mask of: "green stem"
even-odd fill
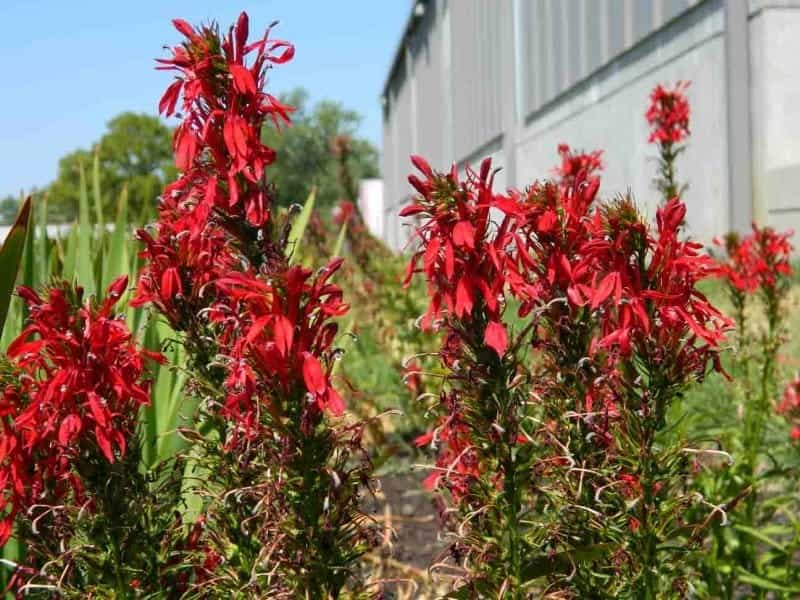
[[[640,534],[643,540],[642,557],[644,574],[642,599],[647,600],[655,600],[658,593],[657,569],[658,569],[657,537],[654,531],[651,516],[655,509],[655,503],[654,482],[656,466],[652,448],[654,440],[655,429],[648,423],[644,423],[644,435],[642,440],[641,461],[642,472],[641,481],[643,496],[640,513],[641,517]]]
[[[512,579],[511,600],[521,599],[521,559],[520,544],[519,515],[521,508],[519,488],[517,484],[516,467],[513,452],[513,445],[508,444],[506,459],[503,464],[504,474],[504,493],[506,508],[506,526],[508,534],[508,548]]]

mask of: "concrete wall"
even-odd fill
[[[753,198],[756,217],[780,229],[792,228],[800,233],[800,2],[772,2],[760,1],[750,20],[752,102],[753,114]]]

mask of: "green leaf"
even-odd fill
[[[35,249],[35,235],[36,231],[35,216],[35,212],[32,200],[32,209],[30,213],[28,224],[28,233],[25,238],[22,264],[21,283],[25,286],[36,289],[43,279],[39,277],[37,266],[38,259]]]
[[[14,287],[28,232],[31,215],[31,200],[29,196],[21,207],[16,220],[0,249],[0,333],[2,332],[8,312],[9,305],[13,293]]]
[[[734,525],[734,529],[740,532],[750,536],[783,553],[786,553],[786,548],[766,535],[765,533],[754,528],[739,524]]]
[[[104,230],[103,206],[101,190],[100,162],[99,157],[99,146],[94,150],[92,180],[92,185],[95,209],[97,225],[100,231]]]
[[[523,581],[529,581],[557,572],[570,572],[576,564],[599,559],[611,548],[611,544],[598,544],[592,546],[575,548],[552,555],[540,556],[524,563],[521,570],[521,577]]]
[[[139,418],[144,439],[142,446],[143,455],[142,460],[148,467],[155,463],[157,440],[157,419],[156,398],[158,393],[157,385],[152,385],[151,390],[151,399],[149,404],[142,407],[139,414]],[[160,343],[154,319],[146,322],[142,342],[144,347],[152,351],[160,351]],[[157,373],[154,367],[154,379],[158,381],[161,370],[168,370],[167,366],[159,366]]]
[[[94,294],[96,290],[93,266],[92,242],[93,232],[90,214],[87,186],[83,165],[80,165],[80,182],[78,230],[76,268],[79,284],[84,288],[86,297]]]
[[[341,256],[341,252],[343,247],[346,234],[347,230],[347,223],[345,222],[342,226],[340,231],[334,248],[331,256],[334,257]]]
[[[63,264],[62,277],[70,282],[74,282],[76,278],[79,248],[79,236],[77,222],[70,228],[63,246]]]
[[[37,238],[37,254],[36,259],[40,269],[40,276],[39,281],[44,282],[48,280],[51,274],[50,247],[50,241],[47,232],[48,210],[48,194],[44,193],[38,203],[39,209],[37,219],[39,226],[39,232]]]
[[[291,263],[298,263],[301,256],[299,243],[302,239],[313,212],[316,194],[316,189],[313,187],[300,213],[292,224],[287,244],[286,251]]]
[[[739,569],[739,581],[761,589],[782,592],[795,593],[800,592],[800,587],[792,587]]]
[[[113,232],[111,233],[108,251],[105,257],[103,272],[103,287],[108,286],[117,276],[128,273],[132,282],[134,273],[130,273],[130,260],[128,250],[128,191],[126,186],[121,191],[117,210],[117,214]]]

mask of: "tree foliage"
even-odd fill
[[[17,197],[10,194],[0,199],[0,225],[9,225],[14,222],[14,220],[19,209],[20,201]]]
[[[316,202],[318,207],[330,207],[346,196],[338,176],[339,165],[332,147],[333,141],[339,136],[346,136],[350,138],[349,168],[354,180],[379,176],[378,151],[368,140],[355,135],[362,118],[357,112],[344,107],[341,103],[329,100],[322,100],[311,106],[308,93],[304,88],[298,88],[281,96],[280,101],[295,107],[291,126],[286,128],[265,127],[261,136],[267,145],[276,149],[277,155],[276,165],[270,175],[276,187],[278,203],[285,206],[295,203],[302,203],[308,196],[312,187],[317,186]]]
[[[100,176],[103,192],[104,215],[108,218],[113,217],[120,194],[124,185],[128,188],[130,210],[135,217],[154,210],[156,197],[165,183],[175,178],[176,172],[172,159],[172,131],[155,116],[125,112],[109,121],[106,133],[92,146],[92,150],[78,149],[64,156],[59,162],[57,178],[48,188],[49,204],[53,220],[70,221],[76,216],[79,196],[81,165],[87,177],[91,176],[93,152],[99,152]]]

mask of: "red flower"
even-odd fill
[[[423,482],[424,489],[432,491],[443,485],[449,490],[454,502],[458,503],[469,494],[470,487],[480,477],[481,471],[476,450],[472,444],[468,426],[459,420],[457,408],[458,402],[455,391],[447,395],[443,393],[442,404],[456,410],[441,420],[437,428],[415,439],[415,444],[419,447],[430,446],[438,450],[436,466]]]
[[[221,351],[229,356],[232,364],[226,383],[228,397],[223,413],[241,423],[253,423],[253,414],[262,404],[275,415],[282,411],[279,398],[292,398],[295,391],[302,388],[302,395],[309,394],[315,404],[303,403],[306,410],[314,409],[317,415],[325,409],[338,416],[345,410],[341,398],[331,384],[330,369],[324,369],[320,360],[323,356],[332,366],[331,347],[338,327],[331,319],[344,315],[349,308],[342,301],[342,290],[328,281],[343,263],[337,258],[316,275],[303,267],[291,267],[282,274],[276,272],[271,281],[265,282],[249,273],[232,272],[216,280],[214,286],[218,293],[218,300],[209,311],[211,322],[219,325],[219,340]],[[248,436],[256,432],[247,431]]]
[[[127,286],[127,277],[116,279],[108,289],[107,299],[100,303],[83,302],[81,289],[62,284],[52,287],[44,298],[27,288],[20,288],[19,294],[26,301],[30,314],[28,325],[7,349],[17,376],[2,392],[0,447],[0,509],[7,510],[0,533],[0,543],[5,544],[16,512],[44,499],[58,501],[71,491],[80,496],[84,488],[74,462],[86,453],[98,456],[111,463],[125,453],[128,441],[134,434],[138,409],[149,402],[149,383],[143,379],[145,357],[161,360],[160,356],[137,349],[122,318],[113,315],[112,310]]]
[[[563,143],[558,145],[558,152],[561,158],[561,164],[552,170],[560,183],[566,190],[574,185],[576,180],[591,181],[598,177],[600,172],[605,168],[602,159],[603,150],[596,150],[588,153],[582,152],[574,152],[567,143]]]
[[[465,182],[461,182],[455,169],[448,175],[435,173],[421,157],[412,157],[413,162],[426,178],[424,182],[411,175],[409,179],[422,193],[415,203],[401,211],[401,216],[416,214],[425,216],[425,220],[416,233],[422,243],[420,249],[411,259],[407,275],[407,283],[420,262],[428,282],[428,291],[431,301],[422,326],[430,328],[445,310],[463,322],[470,322],[477,307],[484,312],[490,323],[484,334],[487,345],[501,355],[507,345],[506,333],[501,321],[502,307],[498,299],[502,294],[505,282],[502,264],[506,249],[511,239],[506,230],[507,218],[494,235],[490,230],[490,213],[494,200],[492,189],[491,161],[485,160],[478,174],[468,168]]]
[[[198,300],[207,284],[218,275],[230,269],[235,261],[226,239],[227,230],[239,219],[256,228],[265,227],[270,217],[271,198],[264,182],[265,168],[275,160],[275,151],[261,143],[260,132],[269,117],[275,124],[288,122],[292,109],[263,91],[267,71],[273,63],[284,63],[294,55],[293,47],[287,42],[269,39],[269,29],[261,40],[248,45],[248,17],[243,12],[236,24],[225,37],[213,26],[196,29],[180,19],[173,22],[177,30],[188,39],[172,49],[171,59],[159,59],[160,69],[178,71],[177,80],[168,87],[159,105],[159,111],[170,117],[181,97],[183,119],[174,133],[175,162],[183,173],[180,179],[166,188],[162,196],[159,221],[154,236],[143,230],[138,235],[146,246],[141,256],[148,262],[140,277],[135,305],[153,303],[167,316],[174,327],[185,330],[209,302]],[[243,228],[237,227],[232,233],[242,236]]]
[[[785,388],[782,398],[777,407],[778,414],[783,415],[791,425],[790,434],[790,439],[794,442],[800,441],[800,375],[797,375]]]
[[[793,272],[790,261],[793,248],[788,239],[794,234],[791,230],[780,234],[770,227],[760,228],[753,223],[751,234],[742,239],[735,233],[727,235],[723,241],[715,240],[715,244],[725,247],[727,259],[718,262],[718,274],[727,280],[731,287],[743,293],[752,293],[760,288],[766,291],[774,290],[782,282],[786,282]]]
[[[332,210],[332,218],[335,224],[340,225],[340,226],[346,223],[350,223],[355,211],[355,206],[351,201],[343,200]]]
[[[679,143],[690,135],[689,127],[690,105],[684,93],[691,83],[679,81],[672,90],[658,84],[650,96],[650,105],[645,116],[651,128],[649,142],[662,144],[667,143],[672,144]]]

